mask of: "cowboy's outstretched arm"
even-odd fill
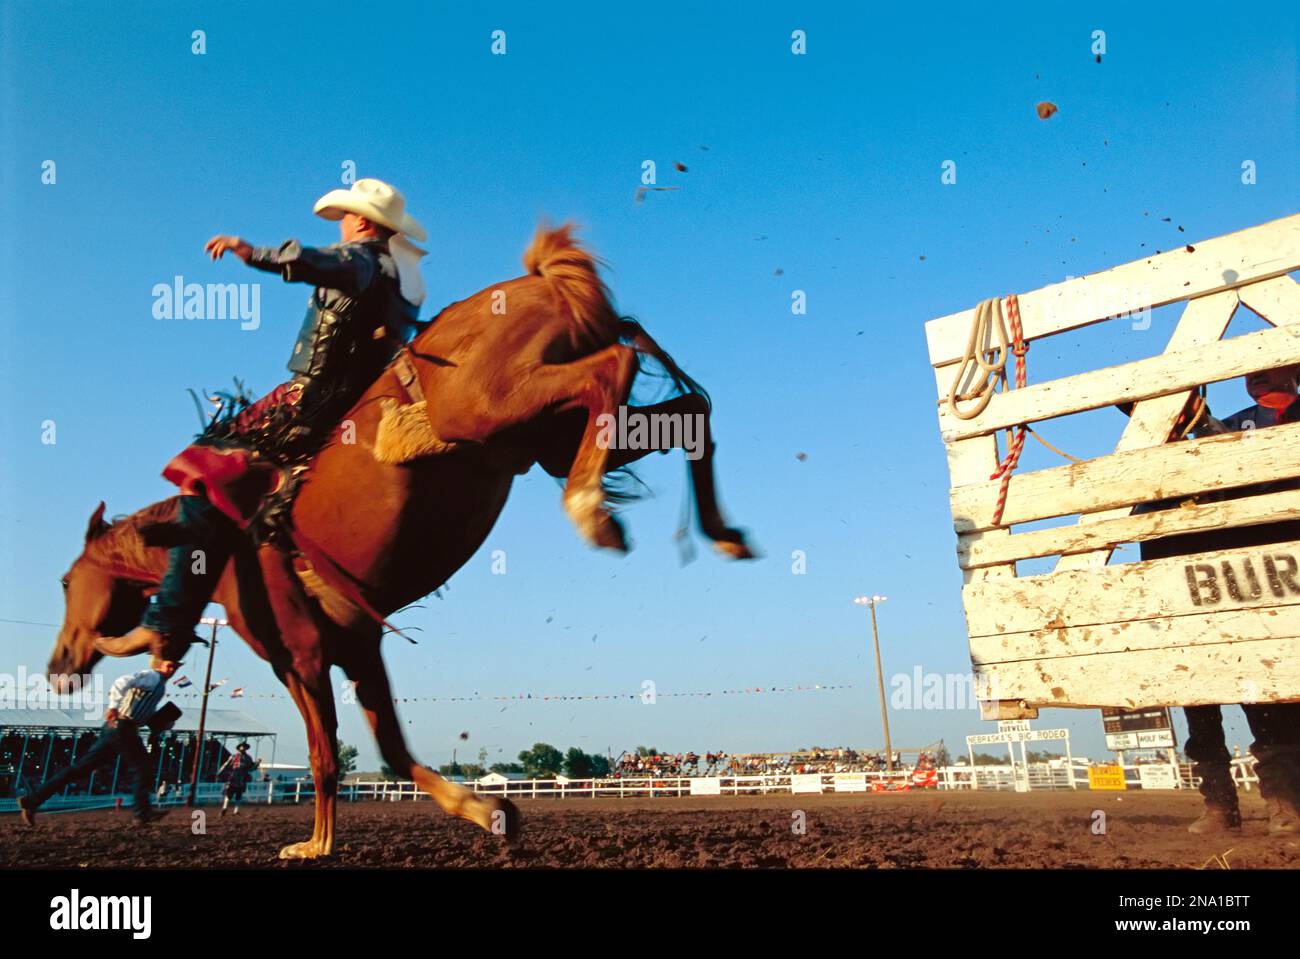
[[[286,282],[299,282],[336,289],[350,296],[358,296],[368,288],[379,268],[375,255],[363,246],[350,244],[326,248],[314,248],[303,246],[299,241],[290,239],[279,247],[253,247],[246,262],[256,269],[280,274]]]
[[[228,235],[218,235],[211,238],[205,245],[204,249],[213,261],[220,259],[227,250],[234,253],[247,263],[253,251],[253,247],[240,237]]]

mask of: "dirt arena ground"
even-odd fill
[[[282,845],[308,838],[313,820],[310,806],[246,806],[239,815],[220,818],[208,808],[206,835],[192,835],[188,811],[177,809],[152,826],[139,830],[125,813],[102,812],[41,814],[36,829],[26,829],[14,814],[0,818],[0,869],[73,868],[95,862],[163,868],[528,868],[585,867],[608,868],[1222,868],[1212,857],[1222,854],[1231,868],[1300,868],[1300,837],[1270,837],[1258,793],[1242,795],[1245,826],[1239,834],[1210,838],[1190,836],[1183,827],[1200,812],[1197,794],[937,793],[630,800],[540,800],[520,802],[526,833],[515,849],[463,822],[449,819],[430,802],[340,804],[336,855],[326,862],[281,862],[276,855]],[[1106,812],[1106,835],[1092,834],[1093,810]],[[806,832],[792,829],[803,812]]]

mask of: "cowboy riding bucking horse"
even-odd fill
[[[619,314],[598,272],[598,259],[573,237],[573,225],[541,226],[522,256],[526,272],[447,305],[429,323],[416,320],[423,295],[418,269],[424,230],[406,212],[403,195],[380,180],[366,179],[320,198],[314,212],[340,224],[340,244],[316,250],[292,240],[277,248],[254,247],[235,236],[214,236],[205,247],[214,260],[230,251],[250,266],[314,287],[289,366],[293,378],[250,406],[241,395],[223,401],[198,438],[163,471],[182,493],[107,523],[103,501],[90,516],[81,552],[61,579],[66,611],[47,666],[52,686],[62,692],[104,656],[152,655],[175,661],[197,640],[193,631],[208,601],[220,603],[231,628],[271,667],[304,718],[315,791],[311,838],[282,847],[281,859],[332,855],[340,774],[332,668],[342,669],[386,765],[430,796],[443,811],[513,843],[520,834],[520,814],[510,799],[447,780],[417,760],[408,748],[381,650],[388,617],[441,587],[482,547],[507,501],[513,482],[536,466],[563,482],[562,505],[582,539],[620,554],[631,548],[615,510],[629,498],[606,479],[651,454],[689,446],[688,477],[697,526],[726,560],[755,558],[744,531],[729,525],[718,500],[710,397],[634,318]],[[675,431],[656,443],[608,442],[604,423],[619,416],[691,418],[697,429]],[[668,393],[649,405],[632,405],[633,385],[644,373]]]
[[[194,631],[238,540],[264,498],[286,480],[283,472],[271,468],[249,444],[273,429],[280,448],[307,452],[322,441],[419,327],[418,312],[424,297],[417,261],[426,253],[409,241],[426,239],[424,228],[405,211],[404,195],[383,181],[364,177],[347,189],[334,189],[315,202],[314,213],[339,223],[340,244],[323,248],[307,247],[292,238],[278,247],[254,247],[238,236],[218,235],[206,242],[205,250],[215,262],[229,251],[253,268],[314,286],[288,365],[292,378],[228,420],[224,428],[207,432],[168,463],[162,475],[182,489],[165,576],[139,627],[122,636],[96,640],[99,651],[120,657],[148,650],[177,661],[195,640]]]

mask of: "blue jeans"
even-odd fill
[[[184,544],[173,546],[169,551],[168,567],[157,595],[144,614],[143,625],[168,637],[176,636],[184,638],[191,635],[211,597],[233,550],[233,545],[239,532],[234,522],[201,495],[180,496],[177,523],[183,530]]]

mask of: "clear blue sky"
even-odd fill
[[[186,387],[219,387],[238,374],[260,393],[279,382],[307,292],[202,256],[202,243],[218,231],[261,243],[334,241],[335,227],[310,215],[313,200],[338,184],[342,162],[398,184],[431,233],[425,272],[433,307],[520,272],[519,257],[539,216],[576,219],[603,258],[616,296],[714,395],[724,505],[767,554],[761,563],[729,566],[709,554],[681,569],[671,542],[685,470],[680,457],[654,457],[642,474],[660,495],[627,513],[637,550],[625,559],[591,551],[572,534],[553,481],[535,472],[521,479],[498,527],[446,595],[401,620],[423,628],[418,647],[390,638],[385,652],[399,697],[634,692],[649,678],[661,692],[851,682],[854,690],[634,703],[408,704],[401,709],[416,755],[433,765],[486,748],[495,761],[539,740],[601,752],[635,745],[737,751],[881,742],[865,611],[849,602],[862,591],[889,595],[880,615],[886,674],[968,670],[960,587],[922,323],[997,293],[1020,291],[1289,214],[1297,209],[1295,15],[1279,3],[1234,13],[1206,4],[1159,10],[1105,3],[1084,16],[1041,4],[900,10],[865,4],[744,3],[683,7],[493,4],[489,13],[454,5],[76,4],[9,0],[0,7],[0,196],[4,281],[0,285],[0,618],[56,623],[62,615],[58,578],[77,551],[89,512],[101,498],[122,514],[172,492],[158,472],[196,428]],[[262,280],[262,326],[153,320],[151,288],[179,274],[194,282]],[[1031,351],[1031,379],[1161,351],[1171,320],[1160,316],[1149,333],[1090,340],[1091,352]],[[912,746],[987,730],[973,712],[898,712],[893,740]],[[0,670],[44,664],[54,630],[0,622]],[[236,641],[223,645],[215,675],[260,693],[279,689],[268,669]],[[306,744],[293,706],[283,699],[244,705],[281,732],[280,758],[304,758]],[[1085,430],[1053,434],[1078,453],[1103,453],[1120,432],[1120,414],[1098,414]],[[1098,714],[1047,711],[1037,726],[1072,725],[1075,753],[1102,754]],[[354,708],[341,708],[341,734],[373,769],[378,760]],[[632,201],[644,159],[678,190]],[[1240,387],[1222,387],[1224,412],[1246,405]],[[507,550],[509,574],[490,575],[491,549]],[[808,55],[790,54],[791,30],[807,30]],[[791,290],[807,291],[808,315],[791,315]],[[1107,31],[1102,64],[1090,52],[1092,30]],[[507,55],[490,55],[492,30],[506,30]],[[1257,162],[1258,184],[1240,184],[1242,160]],[[806,551],[807,575],[791,575],[791,551]],[[57,161],[57,185],[41,184],[42,161]],[[1040,99],[1061,107],[1048,123],[1033,114]],[[943,161],[957,162],[957,185],[940,184]],[[191,54],[192,30],[206,30],[206,55]],[[39,442],[45,419],[57,423],[57,445]],[[1249,740],[1235,710],[1230,743]]]

